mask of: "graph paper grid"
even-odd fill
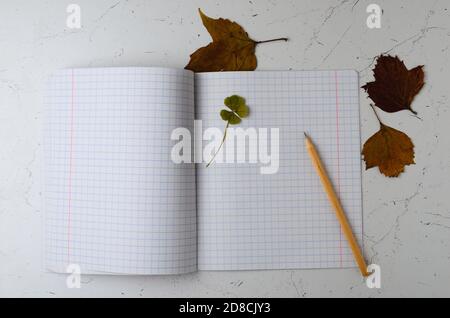
[[[341,200],[356,237],[362,244],[362,216],[359,109],[359,85],[357,72],[342,70],[336,71],[237,72],[209,73],[195,74],[196,117],[203,120],[203,128],[225,126],[219,115],[225,97],[235,94],[245,97],[251,114],[238,125],[242,128],[279,128],[279,170],[276,174],[265,175],[260,173],[261,164],[241,163],[215,163],[206,169],[204,164],[197,167],[198,248],[198,262],[200,270],[235,270],[355,267],[355,262],[337,220],[305,149],[303,132],[305,131],[313,138]],[[227,152],[227,143],[222,151]]]
[[[237,270],[348,267],[355,266],[353,257],[304,147],[303,132],[308,132],[314,140],[335,186],[357,239],[362,245],[362,219],[359,114],[359,86],[357,73],[352,71],[241,72],[194,74],[188,71],[159,68],[97,68],[93,69],[69,69],[56,72],[49,81],[46,96],[46,122],[44,126],[45,179],[44,198],[46,214],[46,265],[52,271],[65,272],[68,264],[79,264],[83,273],[114,274],[177,274],[201,270]],[[277,173],[269,175],[260,174],[261,163],[224,164],[215,163],[207,169],[204,164],[174,164],[169,156],[174,142],[170,137],[174,128],[185,127],[192,132],[194,116],[203,120],[203,129],[210,127],[224,128],[225,124],[219,117],[224,98],[233,94],[245,96],[251,114],[238,126],[242,128],[268,128],[270,140],[271,128],[279,128],[279,168]]]
[[[194,78],[192,72],[159,68],[91,68],[87,69],[70,69],[58,71],[50,78],[45,98],[46,110],[46,122],[44,130],[45,164],[46,177],[44,195],[46,214],[46,267],[51,271],[65,272],[68,264],[79,264],[82,273],[139,274],[176,274],[197,271],[195,168],[193,164],[175,165],[170,158],[171,145],[170,138],[172,130],[177,127],[192,128],[194,116]]]

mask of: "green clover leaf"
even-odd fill
[[[236,95],[233,95],[226,98],[225,97],[224,103],[234,114],[241,118],[243,118],[248,117],[249,113],[249,109],[244,98],[240,96]],[[223,116],[222,118],[225,120]]]
[[[244,98],[238,95],[232,95],[224,99],[224,105],[228,107],[229,110],[223,109],[220,111],[220,115],[223,120],[227,122],[225,129],[223,138],[221,143],[218,149],[206,167],[208,167],[213,161],[223,145],[227,136],[227,132],[229,125],[236,125],[241,123],[242,119],[248,117],[250,112],[248,107]]]

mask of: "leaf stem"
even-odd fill
[[[259,44],[272,42],[279,41],[283,41],[287,42],[288,40],[288,38],[284,37],[282,38],[278,38],[269,40],[259,41],[255,41],[255,44]]]
[[[220,150],[224,143],[227,135],[227,131],[230,124],[228,121],[224,131],[224,135],[222,139],[221,143],[217,150],[209,162],[206,166],[206,168],[208,168],[214,160],[216,156]]]
[[[374,112],[376,117],[380,124],[380,125],[384,125],[383,124],[378,114],[377,113],[373,104],[370,104],[371,107]]]
[[[417,116],[419,114],[411,108],[407,109],[410,110],[413,114]]]

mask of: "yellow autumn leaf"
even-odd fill
[[[286,38],[275,39],[266,41],[256,41],[252,40],[240,25],[227,19],[220,18],[214,19],[207,16],[199,9],[199,13],[201,17],[203,24],[212,37],[213,41],[204,47],[200,48],[190,55],[190,60],[185,68],[196,72],[231,71],[251,71],[256,69],[257,65],[257,61],[255,53],[255,49],[257,44],[280,40],[287,41]]]
[[[385,125],[380,122],[380,130],[368,139],[364,145],[362,153],[366,164],[366,170],[378,166],[380,172],[389,177],[398,177],[403,172],[406,165],[414,164],[414,145],[409,137],[405,133]]]

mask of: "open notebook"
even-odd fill
[[[83,273],[128,274],[178,274],[201,270],[239,270],[354,267],[353,257],[305,149],[303,132],[307,131],[313,138],[337,190],[356,237],[362,244],[362,223],[358,77],[355,71],[291,71],[195,73],[176,69],[132,67],[128,68],[103,68],[69,69],[58,71],[50,78],[45,96],[44,156],[45,172],[44,202],[46,214],[46,268],[52,271],[65,272],[68,264],[79,264]],[[177,164],[171,160],[171,150],[178,141],[170,139],[173,130],[179,126],[194,131],[194,118],[202,120],[203,129],[217,127],[223,130],[225,124],[219,116],[224,98],[234,94],[245,97],[251,113],[239,126],[244,129],[251,127],[279,128],[279,167],[277,173],[261,174],[259,163],[215,163],[206,169],[206,164],[185,163]]]

